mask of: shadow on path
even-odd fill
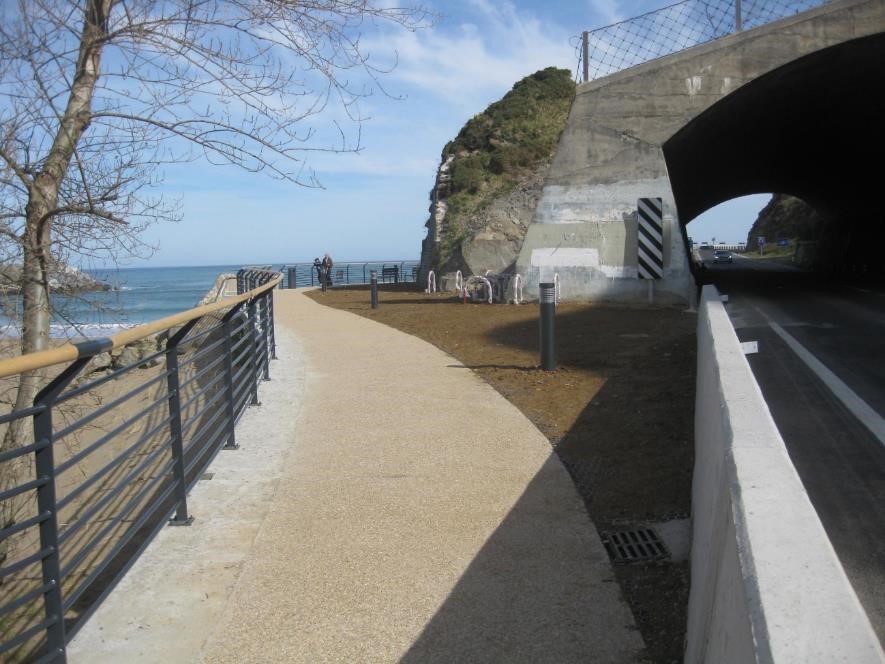
[[[613,577],[608,557],[587,521],[586,512],[557,458],[550,456],[515,505],[470,564],[460,580],[413,645],[400,661],[405,664],[464,662],[641,662],[642,642]]]

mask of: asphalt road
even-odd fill
[[[712,264],[712,251],[701,250],[711,279],[729,299],[726,307],[741,341],[758,341],[759,351],[747,357],[795,466],[836,551],[878,635],[885,643],[885,410],[885,286],[835,284],[806,274],[788,265],[736,256],[734,264]]]

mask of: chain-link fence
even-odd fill
[[[737,31],[753,28],[826,4],[829,0],[685,0],[675,4],[614,24],[591,31],[583,32],[578,54],[579,62],[578,70],[583,72],[583,81],[593,80],[727,35]]]

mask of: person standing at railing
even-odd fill
[[[333,261],[329,253],[325,253],[322,263],[323,273],[323,281],[322,279],[323,291],[327,287],[331,287],[332,283],[331,275],[332,273]]]
[[[322,285],[322,280],[323,274],[322,270],[323,266],[321,261],[317,256],[313,263],[313,267],[316,272],[317,278],[317,282]]]

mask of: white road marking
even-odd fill
[[[856,418],[885,446],[885,420],[859,396],[792,336],[757,307],[753,307],[763,317],[771,328],[818,377]]]

